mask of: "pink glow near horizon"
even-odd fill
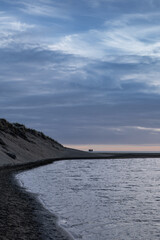
[[[81,150],[88,151],[88,149],[93,149],[95,151],[132,151],[137,152],[139,151],[160,152],[160,145],[91,145],[87,144],[89,145],[66,145],[66,147],[73,148]]]

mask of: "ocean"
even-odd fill
[[[142,240],[160,240],[160,234],[160,159],[153,159],[111,159],[89,160],[64,160],[21,173],[16,176],[21,186],[25,187],[27,191],[37,194],[44,207],[58,217],[58,223],[73,236],[74,240],[126,240],[131,239]]]

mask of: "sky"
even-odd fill
[[[97,150],[150,150],[160,151],[160,16],[160,0],[154,0],[33,0],[0,0],[0,116],[12,122],[24,123],[27,127],[34,128],[43,132],[66,146],[76,147],[82,149],[93,148]]]

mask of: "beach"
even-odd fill
[[[0,203],[0,207],[1,211],[0,218],[0,239],[5,240],[17,239],[26,240],[36,240],[40,239],[47,240],[51,239],[60,240],[64,240],[71,239],[56,223],[56,217],[45,209],[43,207],[37,199],[33,194],[27,193],[21,188],[18,186],[17,182],[14,177],[15,172],[9,170],[5,170],[0,172],[0,196],[1,194]]]
[[[0,196],[1,194],[0,203],[1,214],[0,217],[0,239],[5,240],[16,239],[27,240],[37,239],[49,240],[47,239],[63,240],[72,239],[64,230],[57,225],[57,221],[56,217],[44,208],[38,200],[36,195],[27,192],[21,187],[19,185],[15,178],[15,174],[25,170],[30,169],[34,167],[43,165],[54,161],[54,159],[47,159],[49,160],[40,161],[33,164],[24,165],[18,166],[13,167],[1,168],[0,173]],[[131,158],[145,157],[143,158],[152,157],[160,157],[160,154],[147,154],[134,153],[130,154]],[[127,154],[119,154],[121,153],[112,155],[112,158],[128,158],[130,156]],[[90,159],[98,157],[98,155],[93,153]],[[111,158],[111,157],[104,154],[103,158]],[[88,154],[86,154],[86,158],[89,158]],[[98,158],[102,158],[100,154]],[[73,159],[71,155],[69,159]],[[77,159],[79,158],[77,155]]]
[[[46,240],[52,239],[59,240],[68,240],[73,238],[59,226],[58,226],[56,217],[44,208],[35,195],[27,192],[19,185],[17,180],[15,179],[15,175],[20,172],[57,161],[64,159],[71,159],[78,158],[76,159],[87,158],[96,158],[101,155],[96,154],[92,154],[71,149],[63,149],[63,151],[59,153],[62,157],[65,152],[65,158],[58,158],[59,155],[55,158],[32,161],[28,163],[17,164],[11,165],[2,165],[0,169],[0,207],[1,211],[0,218],[0,239],[5,240],[41,240],[39,239]]]
[[[52,239],[59,240],[68,240],[73,238],[59,226],[58,226],[56,217],[44,208],[35,195],[27,192],[21,187],[18,182],[15,178],[15,175],[20,172],[50,163],[61,160],[62,159],[57,158],[55,159],[47,159],[20,165],[11,166],[7,166],[1,167],[0,172],[0,207],[1,211],[0,218],[0,239],[5,240],[41,240],[39,239],[46,240]],[[77,158],[95,158],[98,156],[97,154],[89,156],[89,153],[82,152]],[[66,159],[71,159],[76,158],[76,152],[77,151],[71,150],[70,154],[66,154]]]

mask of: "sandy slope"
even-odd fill
[[[14,176],[16,172],[22,171],[33,167],[33,161],[36,166],[48,163],[53,161],[56,159],[66,159],[101,158],[126,158],[149,157],[160,157],[159,153],[155,154],[137,153],[123,154],[119,153],[107,154],[101,154],[89,153],[72,149],[65,148],[60,144],[41,133],[34,130],[28,129],[19,124],[11,124],[4,119],[0,119],[0,167],[11,165],[15,166],[13,169],[9,168],[0,168],[0,207],[1,211],[0,218],[0,239],[5,240],[48,240],[52,239],[57,240],[65,240],[72,239],[61,229],[57,225],[55,216],[50,213],[46,210],[43,207],[36,199],[33,194],[26,193],[24,190],[17,185]],[[22,166],[18,166],[19,164],[23,164]],[[44,159],[46,160],[39,161],[39,160]],[[25,163],[29,163],[26,166]]]
[[[65,150],[63,146],[55,141],[47,137],[43,134],[34,130],[28,129],[23,126],[24,125],[16,124],[18,125],[11,124],[3,119],[1,119],[0,122],[0,166],[13,164],[12,165],[16,164],[29,162],[39,160],[37,159],[52,158],[57,157],[59,153],[64,151]]]
[[[50,158],[54,159],[61,158],[89,158],[93,156],[93,154],[77,150],[65,148],[60,144],[54,140],[46,136],[42,133],[35,130],[29,129],[23,125],[19,124],[12,124],[7,121],[3,119],[0,119],[0,167],[8,165],[14,165],[26,163],[36,162],[40,160]]]

